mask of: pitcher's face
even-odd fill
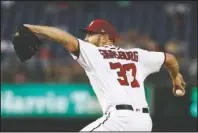
[[[85,40],[84,38],[85,41],[90,43],[96,46],[99,46],[100,42],[100,36],[102,35],[92,32],[87,32],[86,35]]]

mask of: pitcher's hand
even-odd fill
[[[174,80],[173,78],[173,93],[174,95],[179,97],[180,96],[184,96],[185,92],[186,83],[185,82],[182,75],[179,73],[175,78]]]

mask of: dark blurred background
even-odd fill
[[[120,34],[121,40],[118,44],[120,47],[127,48],[137,47],[149,50],[158,51],[163,51],[174,54],[179,61],[181,74],[182,73],[187,84],[186,96],[178,98],[173,96],[172,91],[172,84],[168,73],[165,68],[159,73],[152,74],[147,78],[145,83],[147,100],[151,109],[151,114],[153,121],[153,131],[197,131],[196,124],[197,126],[197,1],[165,2],[155,2],[149,1],[145,2],[129,1],[58,1],[54,2],[44,1],[32,1],[27,2],[13,1],[1,1],[1,127],[2,131],[78,131],[97,118],[101,116],[101,110],[97,100],[89,84],[89,81],[82,68],[72,59],[67,50],[60,45],[48,40],[44,39],[45,44],[37,55],[24,63],[20,63],[13,49],[12,42],[12,37],[16,29],[19,24],[37,24],[58,27],[82,39],[85,36],[77,30],[87,26],[95,19],[104,19],[112,23]]]

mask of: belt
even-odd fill
[[[138,112],[142,111],[142,113],[149,113],[149,109],[147,108],[142,108],[140,109],[136,108],[135,111],[131,105],[117,105],[115,106],[117,110],[129,110],[133,111]]]

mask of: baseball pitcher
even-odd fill
[[[179,72],[179,66],[177,60],[173,55],[166,53],[149,51],[137,48],[127,49],[123,49],[114,45],[119,39],[119,36],[114,27],[108,22],[104,20],[98,19],[92,22],[87,28],[79,29],[86,33],[86,36],[84,40],[79,39],[64,31],[53,27],[34,25],[25,24],[20,28],[31,31],[34,34],[42,35],[61,44],[70,52],[72,56],[84,69],[87,75],[103,111],[103,116],[81,130],[82,131],[152,131],[152,123],[147,102],[145,97],[144,82],[145,78],[152,73],[159,72],[161,67],[165,66],[169,72],[173,83],[173,94],[176,96],[183,96],[185,93],[185,83],[182,76]],[[20,36],[22,33],[19,29],[16,37]]]

